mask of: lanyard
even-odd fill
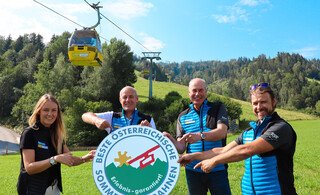
[[[132,114],[132,119],[130,120],[130,124],[128,124],[129,118],[128,120],[126,116],[125,115],[124,113],[124,115],[126,123],[126,126],[130,126],[129,125],[131,126],[133,123],[135,115],[135,109]]]
[[[200,122],[199,120],[200,124],[200,133],[202,133],[204,131],[203,126],[203,110],[204,104],[203,106],[204,102],[201,106],[199,113],[199,118]],[[202,143],[202,151],[204,151],[204,140],[201,139]]]
[[[204,107],[202,103],[200,110],[200,115],[199,113],[200,121],[200,133],[204,132],[203,131],[203,107]],[[202,143],[202,151],[204,151],[204,140],[201,139]]]

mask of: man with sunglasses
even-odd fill
[[[245,170],[241,185],[242,189],[242,194],[297,194],[294,186],[293,165],[293,159],[296,143],[296,134],[293,128],[275,112],[277,102],[273,91],[268,83],[261,83],[250,86],[250,90],[251,102],[253,111],[258,120],[249,123],[250,127],[243,132],[236,140],[221,148],[215,148],[209,151],[190,154],[186,154],[180,157],[179,162],[184,165],[194,160],[202,160],[193,168],[201,168],[204,172],[208,172],[219,164],[234,162],[245,160]]]

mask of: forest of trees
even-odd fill
[[[192,62],[186,61],[179,64],[178,63],[160,64],[161,69],[163,74],[167,75],[167,79],[182,84],[187,85],[190,79],[196,77],[200,77],[206,80],[209,85],[209,91],[229,97],[242,100],[248,100],[249,96],[248,90],[251,84],[262,82],[269,82],[278,95],[279,105],[284,108],[296,110],[318,115],[320,114],[320,60],[316,59],[308,60],[298,54],[283,53],[279,52],[275,58],[268,58],[263,54],[255,58],[251,59],[243,57],[226,61],[214,61]]]
[[[6,37],[0,36],[0,123],[22,128],[27,125],[27,120],[31,113],[34,105],[40,96],[45,93],[50,93],[57,97],[63,109],[69,136],[68,141],[70,145],[81,145],[85,146],[96,145],[104,138],[105,132],[97,131],[95,127],[86,124],[81,121],[81,116],[85,111],[100,112],[110,110],[120,110],[120,105],[118,99],[118,93],[123,86],[135,84],[137,78],[134,71],[139,70],[142,77],[148,78],[150,64],[140,60],[139,56],[133,54],[129,46],[122,40],[112,38],[108,44],[104,43],[102,47],[105,60],[100,68],[88,67],[79,67],[73,66],[68,62],[67,51],[68,40],[71,34],[65,31],[62,35],[54,35],[49,43],[44,44],[42,36],[34,33],[21,36],[14,40],[10,36]],[[320,76],[320,60],[307,60],[297,54],[279,53],[277,57],[271,59],[263,55],[253,59],[241,58],[224,62],[216,61],[172,63],[165,63],[153,64],[153,79],[161,81],[169,81],[187,85],[190,80],[195,77],[201,77],[208,82],[210,91],[224,95],[226,98],[219,98],[211,93],[208,99],[221,101],[226,104],[231,119],[238,119],[241,113],[241,108],[239,104],[232,101],[226,97],[248,100],[248,88],[251,83],[270,82],[278,94],[280,105],[287,108],[298,109],[315,114],[320,114],[320,86],[319,82]],[[164,99],[153,98],[146,102],[139,103],[138,107],[141,111],[151,114],[155,119],[157,127],[161,130],[175,129],[175,120],[179,112],[188,105],[189,99],[183,99],[177,92],[169,92]]]
[[[138,57],[134,56],[130,48],[124,41],[112,38],[109,44],[103,43],[103,55],[105,59],[101,67],[82,67],[74,66],[68,62],[67,55],[67,50],[68,40],[71,34],[66,32],[61,35],[52,37],[51,41],[46,45],[43,43],[42,36],[33,33],[20,36],[15,40],[10,37],[0,37],[0,123],[12,126],[20,130],[27,126],[28,117],[31,115],[34,105],[41,95],[46,93],[50,93],[56,97],[60,103],[63,110],[65,121],[68,130],[69,140],[68,138],[69,145],[92,146],[97,146],[105,136],[105,132],[97,130],[94,126],[85,124],[81,119],[81,115],[85,112],[89,111],[96,112],[102,112],[110,110],[120,111],[121,106],[118,97],[119,91],[125,86],[134,84],[137,79],[135,72],[135,64],[140,63]],[[164,99],[152,98],[145,102],[141,102],[137,105],[140,110],[153,116],[156,122],[157,129],[169,131],[174,134],[176,119],[178,115],[189,103],[189,99],[184,99],[176,92],[172,92],[168,91],[168,95]],[[239,104],[233,103],[227,98],[218,98],[215,96],[209,96],[213,100],[223,101],[230,108],[230,117],[234,119],[238,119],[241,113],[241,108]]]

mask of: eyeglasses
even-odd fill
[[[262,89],[263,90],[268,88],[269,90],[270,88],[270,84],[268,83],[263,83],[265,82],[256,84],[250,86],[250,90],[251,92],[254,91],[258,88]]]

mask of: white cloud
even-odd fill
[[[128,20],[134,18],[144,16],[146,16],[151,8],[153,8],[153,4],[151,3],[146,3],[140,0],[120,0],[115,2],[113,1],[107,2],[104,6],[104,10],[107,10],[107,12],[118,18],[125,19],[123,20]]]
[[[227,6],[223,7],[225,14],[214,14],[212,15],[215,20],[219,23],[234,23],[240,21],[248,21],[249,19],[249,11],[248,7],[257,7],[258,5],[265,4],[269,4],[269,1],[267,0],[241,0],[231,6]]]
[[[267,0],[240,0],[239,3],[241,5],[253,7],[258,6],[260,4],[267,4],[270,2]]]
[[[238,2],[242,5],[251,6],[256,6],[258,3],[258,1],[256,0],[240,0],[240,2]]]
[[[53,34],[59,35],[66,31],[73,32],[75,28],[79,29],[83,27],[80,26],[91,27],[97,23],[97,13],[89,6],[84,2],[78,2],[74,3],[69,1],[57,0],[58,1],[46,0],[38,0],[38,2],[31,0],[11,0],[9,1],[1,1],[0,24],[3,28],[0,28],[0,35],[6,37],[10,35],[14,39],[21,35],[32,33],[40,34],[43,38],[45,43],[49,42]],[[100,5],[104,7],[100,10],[110,12],[121,19],[127,19],[146,16],[151,8],[153,8],[153,4],[144,2],[140,0],[120,0],[118,1],[110,1]],[[57,11],[60,15],[52,11],[52,10]],[[110,28],[108,32],[114,28]],[[44,6],[40,5],[39,3],[43,4]]]
[[[1,2],[1,8],[0,17],[2,18],[0,21],[0,26],[6,27],[0,29],[0,35],[5,36],[10,36],[15,40],[18,36],[30,33],[34,33],[42,35],[44,39],[44,42],[49,42],[53,34],[58,35],[65,31],[72,32],[76,28],[82,28],[76,24],[91,26],[95,24],[85,24],[85,21],[81,21],[79,17],[75,16],[82,16],[86,14],[93,16],[97,18],[95,11],[84,3],[79,4],[63,3],[48,3],[40,1],[39,2],[64,16],[77,23],[75,24],[34,1],[30,0],[26,0],[22,1],[18,0],[13,0],[9,1],[5,1]]]
[[[320,47],[314,46],[316,47],[306,47],[298,49],[293,52],[295,52],[299,53],[301,55],[306,58],[315,58],[320,55]]]
[[[141,33],[143,34],[139,34],[142,36],[142,41],[143,39],[142,43],[145,47],[152,51],[159,51],[165,47],[165,45],[162,41],[148,35]]]
[[[247,21],[248,19],[248,14],[246,10],[241,8],[241,7],[234,5],[235,6],[230,6],[226,8],[226,10],[227,14],[223,15],[213,15],[214,19],[219,23],[234,23],[240,20],[241,21]]]

